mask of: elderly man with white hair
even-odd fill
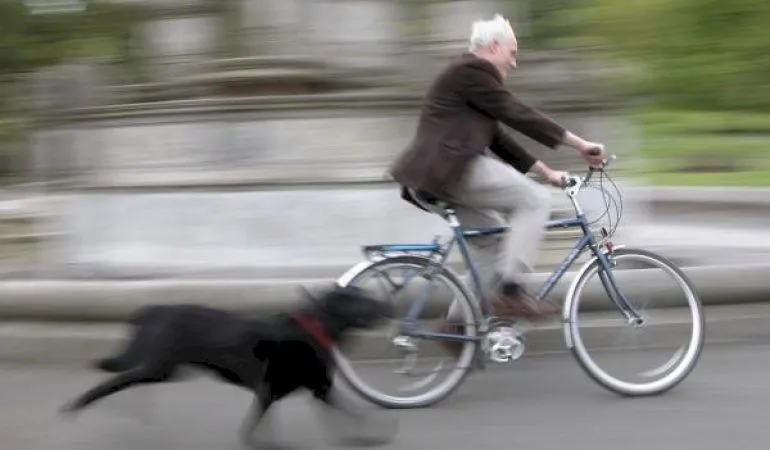
[[[438,75],[426,95],[414,138],[393,164],[390,174],[402,187],[402,197],[411,202],[407,187],[428,196],[449,201],[454,205],[460,223],[467,227],[488,227],[510,225],[511,231],[501,238],[477,239],[471,243],[484,286],[491,291],[497,315],[536,317],[553,315],[559,311],[558,306],[544,301],[538,302],[523,286],[539,252],[545,224],[550,214],[550,195],[547,189],[524,175],[534,169],[554,186],[561,186],[563,172],[552,169],[525,150],[504,127],[510,127],[551,148],[562,145],[574,148],[593,166],[601,164],[603,145],[582,139],[540,112],[516,98],[504,87],[504,79],[516,63],[518,49],[517,40],[509,21],[498,14],[491,19],[473,22],[469,51],[450,62]],[[498,156],[500,160],[485,155],[487,149]]]

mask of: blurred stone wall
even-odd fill
[[[191,96],[162,101],[130,101],[136,86],[111,87],[107,80],[87,82],[86,75],[71,73],[72,86],[92,86],[83,92],[62,88],[68,81],[49,79],[36,87],[44,108],[29,148],[34,156],[32,170],[38,180],[67,180],[62,189],[49,193],[61,235],[49,244],[46,261],[114,266],[163,267],[231,267],[303,264],[348,264],[358,258],[358,246],[375,241],[422,241],[447,230],[442,222],[403,203],[386,175],[388,164],[412,137],[424,86],[450,55],[463,51],[472,20],[491,15],[511,4],[491,0],[431,1],[403,0],[200,0],[196,2],[152,0],[157,13],[137,31],[137,51],[144,53],[153,69],[154,82],[140,88],[147,92],[175,89]],[[605,141],[616,154],[631,153],[623,125],[614,112],[615,103],[591,82],[590,73],[572,54],[522,54],[521,67],[509,81],[513,90],[587,138]],[[208,84],[279,82],[289,60],[314,62],[335,70],[306,68],[303,76],[332,85],[316,93],[228,97],[196,94],[190,80],[204,73]],[[552,152],[522,136],[522,142],[544,160],[560,168],[583,168],[574,151]],[[360,79],[358,87],[341,87],[343,80]],[[526,18],[514,17],[514,22],[526,30]]]

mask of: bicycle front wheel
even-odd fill
[[[619,248],[607,257],[611,260],[611,277],[607,276],[597,258],[586,264],[574,280],[566,299],[564,332],[567,343],[580,365],[589,376],[603,387],[625,396],[643,396],[660,394],[676,386],[687,377],[696,365],[702,349],[705,331],[705,321],[700,299],[691,282],[675,264],[660,255],[641,249]],[[641,318],[640,323],[627,318],[613,299],[622,297]]]

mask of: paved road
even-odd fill
[[[383,412],[398,419],[400,426],[396,440],[383,449],[427,449],[512,448],[529,450],[563,448],[592,450],[621,448],[625,450],[660,448],[693,449],[764,448],[770,435],[767,410],[770,399],[770,344],[733,344],[708,346],[698,368],[684,384],[664,397],[644,399],[623,399],[604,391],[587,379],[567,354],[530,356],[511,367],[497,367],[474,376],[452,398],[427,410]],[[248,399],[238,390],[201,378],[156,389],[146,388],[107,400],[73,422],[59,420],[54,409],[74,391],[87,387],[101,375],[70,367],[5,367],[0,368],[0,447],[4,450],[115,450],[148,448],[175,450],[239,449],[235,434],[242,413],[247,408]],[[319,438],[321,429],[305,396],[290,399],[275,410],[279,441],[290,448],[305,449],[335,448]],[[138,413],[142,405],[154,405],[149,416]]]

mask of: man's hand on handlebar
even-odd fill
[[[537,172],[551,185],[555,187],[562,187],[562,180],[563,176],[567,175],[567,172],[560,171],[554,170],[541,161],[536,161],[533,166],[533,170]]]
[[[602,166],[604,154],[604,145],[599,143],[586,142],[580,147],[579,151],[583,157],[588,163],[590,167],[597,168],[603,167]]]
[[[594,147],[585,147],[585,156],[587,161],[589,161],[589,171],[582,183],[587,183],[590,179],[594,171],[603,169],[610,160],[615,158],[613,154],[605,160],[603,159],[604,153],[604,149],[602,144],[590,144]],[[536,161],[532,168],[546,179],[551,186],[559,188],[564,188],[568,187],[566,183],[571,174],[565,171],[553,170],[541,161]]]
[[[564,173],[566,174],[562,177],[560,186],[562,189],[566,189],[575,186],[579,181],[576,177],[568,173]]]
[[[553,187],[561,188],[564,187],[564,181],[567,176],[569,176],[569,173],[565,171],[551,170],[545,174],[545,177],[548,181]]]
[[[603,171],[606,166],[617,157],[613,153],[605,159],[601,160],[597,167],[590,167],[585,177],[583,178],[577,177],[567,172],[560,172],[562,176],[558,187],[564,188],[573,187],[580,182],[584,185],[589,182],[594,172],[599,171]],[[593,152],[598,153],[595,149]]]

